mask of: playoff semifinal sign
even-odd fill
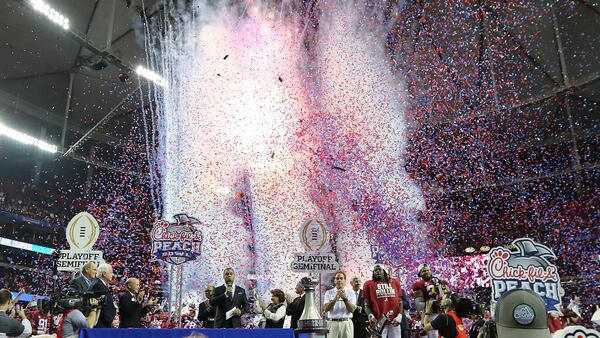
[[[300,240],[308,252],[304,253],[294,253],[294,259],[291,264],[291,269],[293,272],[306,273],[324,273],[337,271],[339,268],[335,255],[331,253],[324,253],[318,252],[324,247],[327,242],[327,231],[325,222],[316,218],[312,218],[304,222],[300,230]]]
[[[322,254],[318,253],[295,253],[294,256],[294,260],[291,265],[291,270],[295,272],[320,272],[318,273],[333,272],[339,270],[335,255],[330,253],[326,253]]]
[[[75,271],[80,269],[86,262],[93,261],[98,265],[105,262],[102,256],[103,252],[96,250],[91,250],[98,238],[99,234],[99,225],[95,218],[90,214],[86,212],[81,212],[72,218],[66,229],[66,237],[71,250],[62,250],[59,258],[57,262],[57,271]]]
[[[557,259],[551,249],[528,238],[520,238],[513,241],[511,249],[500,247],[493,248],[490,252],[490,258],[487,266],[492,288],[492,301],[496,301],[507,291],[518,288],[529,289],[537,293],[544,299],[548,311],[554,312],[559,311],[562,304],[560,294],[561,287],[559,275],[556,265],[550,262],[548,258]]]
[[[170,223],[164,220],[160,220],[155,223],[151,232],[152,246],[152,253],[156,258],[175,265],[182,264],[189,261],[194,260],[200,256],[203,237],[201,231],[194,226],[201,223],[199,220],[186,214],[178,214],[174,216],[176,223]]]

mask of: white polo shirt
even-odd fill
[[[352,318],[352,313],[348,311],[344,302],[342,299],[339,299],[334,306],[331,311],[327,313],[329,319],[335,319]],[[337,295],[338,289],[334,287],[326,292],[324,296],[324,305],[330,303],[335,297]],[[356,305],[356,296],[354,292],[351,288],[345,287],[344,290],[349,302]]]

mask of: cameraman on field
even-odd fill
[[[432,300],[427,301],[423,321],[425,331],[430,331],[437,330],[440,336],[447,338],[467,338],[468,336],[467,331],[463,323],[463,318],[467,317],[473,314],[474,308],[480,306],[473,303],[470,299],[464,298],[459,298],[456,294],[451,294],[444,297],[440,305],[444,313],[438,315],[435,319],[430,320],[431,313],[434,301]]]
[[[80,309],[70,309],[65,312],[59,323],[57,333],[57,338],[75,338],[79,336],[79,330],[82,328],[92,328],[96,323],[100,309],[97,308],[98,304],[98,300],[93,298],[89,301],[91,308],[88,316],[86,318]]]

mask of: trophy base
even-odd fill
[[[295,330],[296,336],[298,338],[326,338],[328,333],[328,329],[326,328],[320,327],[322,328],[304,329],[297,329]]]

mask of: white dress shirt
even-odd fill
[[[331,311],[327,313],[329,319],[333,319],[352,318],[352,313],[348,311],[344,302],[341,297],[335,304]],[[324,305],[329,303],[337,296],[338,289],[334,287],[326,292],[324,296]],[[356,296],[352,288],[345,287],[344,290],[345,294],[348,299],[348,301],[354,305],[356,305]]]

